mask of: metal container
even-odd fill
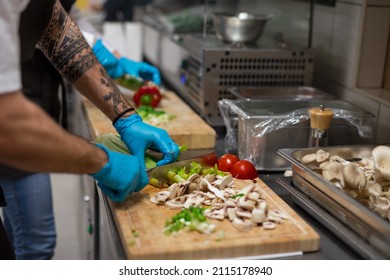
[[[300,87],[239,87],[230,88],[229,92],[239,99],[282,99],[287,98],[290,100],[300,100],[323,99],[321,98],[331,99],[334,97],[328,93],[327,93],[315,88],[307,86]]]
[[[258,40],[261,36],[268,21],[272,17],[265,15],[257,15],[246,13],[231,14],[229,13],[214,13],[212,16],[214,28],[216,32],[218,38],[225,42],[244,43],[252,43]]]
[[[266,100],[254,99],[246,99],[230,100],[226,99],[219,101],[220,110],[227,128],[227,134],[225,140],[225,146],[230,150],[236,151],[240,158],[249,160],[254,163],[257,170],[282,171],[290,168],[290,163],[282,157],[277,154],[278,150],[284,148],[308,148],[310,136],[309,108],[316,107],[320,105],[333,109],[335,115],[330,125],[328,146],[360,144],[367,144],[371,143],[373,124],[375,116],[347,102],[339,100],[314,99],[310,100],[291,100],[283,98]]]
[[[368,258],[390,258],[390,222],[382,217],[366,206],[321,176],[300,162],[303,156],[316,152],[319,148],[303,148],[301,149],[281,149],[277,152],[290,163],[293,171],[293,177],[291,189],[293,194],[303,198],[301,201],[305,204],[308,211],[322,222],[327,225],[341,238],[357,250],[361,250],[361,254]],[[321,148],[330,153],[330,156],[337,155],[347,159],[367,157],[371,154],[371,150],[376,146],[370,145],[354,145],[350,146],[340,146]],[[325,211],[319,212],[315,209],[318,206]],[[328,222],[333,219],[333,223]],[[310,198],[305,200],[305,197]]]

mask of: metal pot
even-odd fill
[[[263,33],[265,25],[271,17],[266,15],[257,15],[246,13],[231,14],[227,13],[214,13],[212,16],[214,28],[219,39],[227,42],[242,43],[252,43],[256,41],[260,38]]]

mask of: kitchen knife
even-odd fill
[[[195,162],[198,163],[202,164],[203,167],[213,167],[216,161],[217,157],[216,152],[211,153],[192,158],[184,160],[179,161],[172,163],[147,169],[146,171],[148,175],[149,178],[154,178],[158,180],[159,181],[163,181],[163,182],[168,180],[167,175],[168,171],[172,170],[174,171],[178,171],[183,168],[187,168],[189,170],[191,163]]]

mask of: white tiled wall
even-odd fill
[[[380,125],[377,130],[377,142],[380,143],[389,143],[390,127],[390,121],[389,123],[390,117],[390,107],[385,105],[380,105],[380,109],[379,120],[378,122]]]
[[[334,20],[332,32],[332,42],[330,52],[330,67],[329,78],[339,83],[349,87],[353,85],[355,80],[355,73],[357,66],[357,61],[359,49],[358,47],[359,33],[357,28],[361,19],[362,7],[360,6],[341,3],[336,5],[334,13]]]
[[[342,3],[337,3],[335,7],[317,5],[315,10],[313,32],[313,47],[316,51],[315,64],[315,75],[324,76],[328,79],[336,83],[351,87],[355,86],[355,80],[359,54],[359,30],[358,26],[362,16],[362,6]]]
[[[315,67],[314,86],[330,93],[341,99],[347,100],[372,113],[376,116],[375,133],[374,142],[379,143],[390,143],[390,129],[389,125],[390,113],[390,103],[387,98],[383,98],[384,95],[390,95],[390,92],[383,92],[379,95],[371,95],[372,89],[380,91],[383,72],[384,59],[389,38],[390,22],[390,0],[349,0],[347,1],[338,1],[334,7],[316,5],[314,18],[313,35],[313,48],[316,54],[315,61]],[[357,88],[364,85],[365,88]]]
[[[365,13],[365,17],[361,45],[360,61],[357,82],[358,87],[376,88],[380,88],[382,84],[387,52],[387,43],[389,39],[390,21],[390,8],[380,7],[368,7]]]

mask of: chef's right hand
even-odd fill
[[[129,194],[135,191],[139,191],[145,187],[148,184],[149,180],[145,170],[137,157],[116,152],[111,151],[102,145],[100,144],[96,144],[108,154],[108,162],[103,168],[96,173],[90,174],[96,180],[98,185],[105,195],[107,195],[112,201],[121,202],[125,200]]]

